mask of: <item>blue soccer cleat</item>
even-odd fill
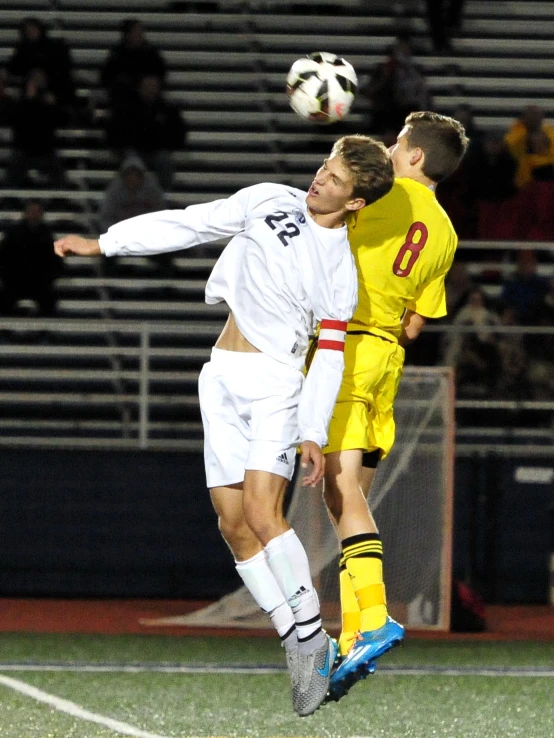
[[[343,697],[356,682],[375,672],[376,668],[376,660],[394,647],[401,644],[404,638],[404,627],[388,616],[386,623],[378,630],[361,632],[352,648],[331,676],[329,693],[326,701],[337,701]]]

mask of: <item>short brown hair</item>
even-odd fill
[[[406,117],[405,122],[409,129],[406,136],[409,149],[419,147],[424,153],[425,157],[423,169],[423,174],[434,182],[438,182],[446,178],[456,170],[467,148],[469,141],[462,124],[453,118],[430,111],[412,112]]]
[[[353,190],[353,196],[363,198],[368,206],[379,199],[389,192],[393,185],[394,177],[392,163],[387,149],[382,142],[367,136],[356,134],[342,137],[335,142],[332,151],[332,155],[340,156],[351,175],[354,183]]]

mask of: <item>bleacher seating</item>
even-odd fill
[[[0,66],[9,58],[23,13],[45,20],[52,36],[66,39],[72,51],[79,97],[103,108],[97,70],[118,38],[121,19],[132,16],[143,21],[148,39],[161,50],[169,66],[167,98],[179,105],[189,128],[188,149],[174,155],[178,170],[168,204],[174,208],[227,196],[241,186],[269,180],[305,187],[320,162],[320,154],[309,151],[315,138],[330,145],[336,136],[332,128],[316,128],[297,117],[290,109],[283,89],[286,72],[294,58],[321,48],[344,55],[363,78],[383,56],[400,28],[409,31],[414,40],[418,62],[425,71],[437,109],[450,114],[461,102],[471,105],[480,128],[505,130],[526,104],[539,103],[550,117],[554,114],[554,99],[551,95],[551,40],[554,29],[554,2],[466,3],[462,34],[453,41],[453,53],[444,57],[431,51],[423,9],[418,4],[354,1],[309,3],[224,0],[220,3],[168,2],[164,0],[139,0],[131,6],[111,0],[5,0],[0,18]],[[196,376],[224,319],[224,310],[203,305],[203,285],[223,243],[173,256],[170,275],[162,272],[154,259],[122,258],[108,271],[95,259],[67,258],[65,274],[57,283],[60,319],[35,322],[30,304],[21,305],[31,315],[14,321],[0,320],[0,408],[0,443],[33,436],[36,443],[69,443],[75,438],[135,444],[143,432],[146,412],[151,442],[197,443],[201,435],[196,396]],[[114,175],[115,161],[105,144],[100,118],[95,124],[59,130],[59,152],[68,172],[69,189],[62,191],[0,189],[0,230],[19,217],[25,197],[38,196],[45,202],[47,220],[57,233],[75,232],[90,236],[97,231],[94,217],[105,188]],[[470,272],[492,298],[499,292],[498,261],[470,264]],[[9,152],[9,131],[0,127],[0,178]],[[349,119],[353,127],[360,127],[367,112],[360,96]],[[510,261],[501,264],[503,277],[513,268]],[[140,344],[146,334],[151,342],[147,352]],[[148,359],[147,381],[142,372]],[[549,263],[540,268],[551,275]],[[151,393],[146,408],[145,389]]]

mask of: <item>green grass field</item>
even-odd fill
[[[554,643],[500,643],[408,640],[405,646],[382,658],[379,672],[356,685],[340,703],[323,706],[315,715],[300,719],[292,712],[288,676],[284,670],[284,657],[276,638],[238,638],[1,634],[0,639],[0,738],[95,738],[128,734],[139,738],[162,738],[194,736],[281,738],[301,737],[365,738],[554,738]],[[252,673],[254,667],[268,667]]]

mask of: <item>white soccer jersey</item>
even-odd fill
[[[300,440],[313,440],[323,446],[326,441],[326,430],[342,377],[343,355],[339,347],[344,322],[351,318],[357,304],[357,274],[347,239],[347,227],[332,229],[321,227],[308,215],[305,192],[279,184],[264,183],[241,190],[227,199],[191,206],[183,210],[169,210],[138,216],[114,225],[98,241],[105,256],[154,254],[183,249],[225,237],[232,237],[219,258],[207,282],[205,296],[208,304],[226,301],[241,332],[249,342],[261,351],[279,361],[302,369],[310,335],[319,321],[332,321],[328,350],[319,351],[303,390],[299,410]]]

